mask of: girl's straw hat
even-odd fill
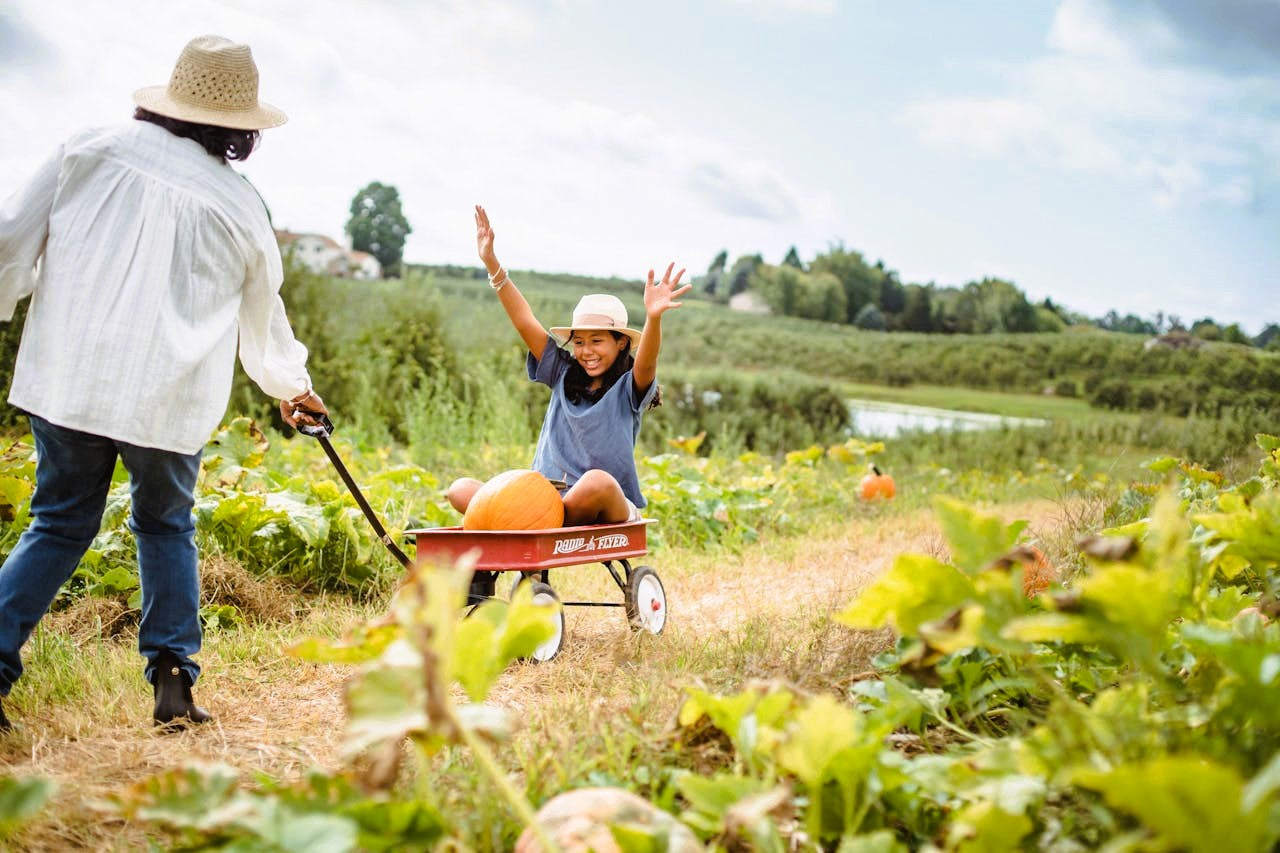
[[[243,130],[258,130],[283,125],[287,118],[281,110],[258,100],[259,75],[249,47],[218,36],[210,35],[193,39],[183,49],[167,86],[154,86],[141,89],[134,93],[135,104],[156,114],[196,123]]]
[[[568,341],[574,331],[603,330],[618,332],[630,338],[633,351],[639,342],[642,332],[627,327],[628,319],[627,310],[619,298],[610,294],[587,294],[581,298],[573,312],[571,326],[551,327],[550,332],[564,342]]]

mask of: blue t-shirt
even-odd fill
[[[589,469],[602,469],[615,477],[626,497],[639,509],[647,505],[640,491],[634,454],[642,413],[656,394],[657,378],[638,400],[631,371],[625,372],[598,401],[570,402],[565,395],[564,381],[574,358],[549,336],[540,359],[535,360],[531,352],[526,358],[529,379],[550,386],[552,393],[537,443],[533,468],[553,480],[563,480],[571,486]]]

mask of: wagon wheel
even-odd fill
[[[522,581],[531,584],[532,597],[535,604],[552,606],[556,607],[555,620],[555,632],[553,636],[538,646],[530,656],[524,659],[537,663],[545,663],[557,656],[563,646],[565,630],[565,622],[563,608],[559,606],[559,596],[550,585],[540,581],[526,581],[520,580],[513,587],[513,593]]]
[[[625,604],[628,621],[633,630],[644,630],[655,635],[661,633],[667,620],[667,606],[664,588],[656,572],[648,566],[640,566],[629,573],[625,595]]]
[[[517,570],[515,579],[511,583],[508,598],[514,597],[516,591],[522,583],[529,582],[540,581],[549,586],[550,582],[549,571],[544,570],[533,572],[524,572]]]

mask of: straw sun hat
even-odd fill
[[[587,294],[581,298],[573,312],[571,326],[553,327],[549,331],[566,343],[574,331],[605,330],[618,332],[631,339],[633,351],[639,342],[642,332],[627,327],[628,319],[627,309],[619,298],[610,294]]]
[[[184,48],[176,63],[168,85],[146,87],[134,93],[134,103],[156,114],[200,124],[244,130],[258,130],[283,125],[288,119],[281,110],[258,100],[259,75],[249,47],[214,34],[193,39]]]

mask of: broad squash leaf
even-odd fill
[[[1018,520],[1006,525],[999,517],[981,512],[955,499],[944,496],[936,496],[933,502],[940,525],[951,547],[953,564],[968,574],[975,574],[992,561],[1009,551],[1015,544],[1020,534],[1027,524],[1026,520]]]
[[[1260,803],[1246,809],[1244,798],[1244,784],[1233,768],[1193,756],[1173,756],[1120,766],[1108,771],[1081,769],[1072,774],[1074,781],[1082,786],[1099,791],[1111,806],[1134,815],[1151,832],[1167,845],[1174,848],[1215,853],[1226,845],[1235,850],[1267,850],[1276,839],[1268,829],[1266,810]]]
[[[943,617],[975,596],[976,591],[972,580],[955,568],[926,555],[904,554],[898,556],[890,570],[882,574],[845,609],[834,616],[837,621],[854,628],[875,629],[889,624],[902,635],[915,634],[920,625]]]

